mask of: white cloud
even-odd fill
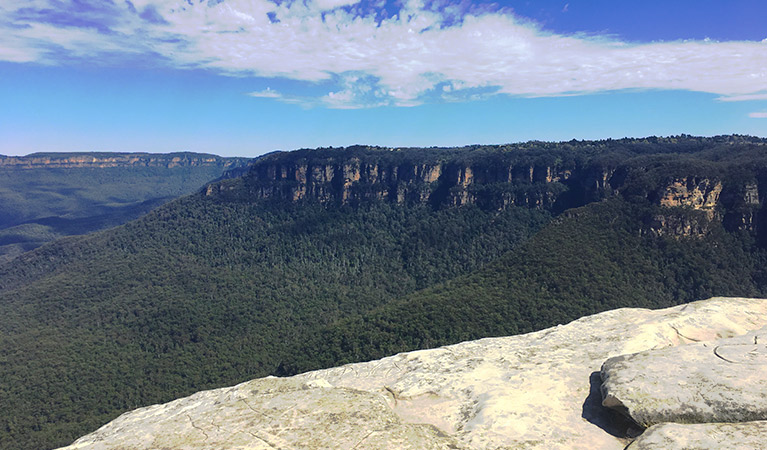
[[[320,10],[331,10],[339,7],[346,6],[350,6],[356,4],[360,2],[360,0],[314,0],[314,2]]]
[[[753,112],[749,114],[750,119],[751,118],[767,118],[767,112]]]
[[[428,100],[437,92],[446,92],[445,99],[472,99],[477,95],[556,96],[626,89],[680,89],[718,94],[721,101],[761,100],[767,96],[767,45],[763,42],[680,41],[630,45],[613,39],[557,35],[541,31],[535,25],[503,12],[465,13],[457,21],[455,4],[438,10],[417,0],[406,1],[395,16],[382,18],[359,13],[358,0],[323,0],[275,2],[265,0],[231,0],[188,3],[180,0],[133,0],[131,4],[116,4],[109,17],[110,34],[88,26],[61,26],[58,22],[20,18],[19,12],[5,5],[0,11],[0,58],[9,61],[39,61],[53,64],[73,58],[92,58],[105,53],[142,53],[159,55],[176,67],[204,67],[235,75],[335,83],[336,87],[312,99],[284,94],[257,95],[291,102],[341,108],[387,105],[411,106]],[[67,12],[63,1],[33,0],[34,8]]]
[[[256,91],[245,94],[253,97],[264,98],[280,98],[283,96],[278,92],[273,90],[267,87],[265,90],[260,91]]]
[[[40,51],[36,49],[26,47],[26,43],[23,39],[19,39],[14,36],[7,35],[5,36],[0,35],[0,61],[5,61],[19,63],[23,63],[40,61],[42,59],[42,55]]]
[[[750,94],[720,97],[717,100],[725,102],[750,101],[763,100],[767,100],[767,93],[758,93],[756,94]]]
[[[340,89],[336,91],[329,92],[320,99],[323,104],[331,108],[344,109],[354,109],[366,107],[384,106],[390,103],[391,94],[387,92],[379,86],[379,80],[364,74],[346,73],[341,76],[338,82]]]

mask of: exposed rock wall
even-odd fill
[[[761,241],[767,246],[767,211],[761,205],[767,193],[767,169],[743,169],[750,174],[745,176],[726,168],[670,166],[663,160],[657,163],[625,162],[619,159],[603,160],[533,152],[519,155],[513,152],[491,152],[473,158],[470,151],[446,153],[424,149],[405,150],[356,148],[322,149],[275,153],[259,158],[253,163],[239,188],[234,184],[211,185],[204,193],[210,196],[224,194],[249,199],[274,199],[291,201],[312,200],[330,204],[351,204],[373,200],[444,207],[471,205],[498,210],[513,206],[552,210],[556,213],[619,194],[632,201],[638,197],[662,208],[646,218],[642,233],[675,237],[707,235],[715,224],[722,223],[728,231],[744,230],[761,236]]]
[[[620,162],[604,163],[574,162],[504,158],[473,162],[447,158],[421,162],[416,159],[392,162],[380,157],[337,155],[312,158],[311,152],[296,158],[288,152],[268,155],[255,161],[246,177],[249,184],[249,194],[256,198],[278,198],[296,201],[310,198],[325,202],[348,203],[362,200],[379,199],[398,203],[411,202],[426,202],[457,206],[469,204],[479,204],[503,207],[512,205],[532,207],[551,207],[563,192],[569,191],[578,201],[566,207],[576,206],[622,192],[626,178],[618,169]],[[732,209],[733,205],[722,202],[723,193],[727,188],[721,179],[699,176],[681,176],[661,182],[646,194],[649,200],[662,207],[680,207],[703,212],[711,219],[720,218],[726,208]],[[760,206],[760,184],[757,180],[730,188],[729,199],[741,206],[756,208]]]
[[[688,207],[697,210],[707,211],[709,217],[713,217],[715,207],[718,205],[719,200],[722,190],[722,182],[717,180],[701,179],[694,177],[689,177],[674,180],[664,187],[659,202],[660,206],[675,207]]]
[[[276,198],[295,201],[310,198],[321,202],[346,204],[366,200],[377,199],[400,203],[431,203],[457,206],[486,202],[497,208],[512,205],[535,207],[550,207],[556,200],[556,194],[547,192],[545,185],[564,182],[572,176],[573,168],[534,165],[480,166],[450,162],[388,164],[354,158],[346,160],[323,162],[294,161],[289,158],[272,158],[256,162],[248,174],[249,193],[256,198]],[[483,187],[506,185],[492,193],[482,192]],[[531,186],[545,186],[535,190],[525,188]],[[208,195],[214,195],[218,188],[214,188]],[[493,202],[487,202],[488,197],[493,197]]]

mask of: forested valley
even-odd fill
[[[742,136],[679,137],[421,149],[358,147],[274,153],[257,159],[244,176],[218,181],[116,228],[55,241],[0,265],[0,447],[37,449],[61,446],[130,409],[270,374],[283,375],[471,339],[532,331],[617,307],[661,307],[718,295],[763,296],[767,291],[767,213],[762,206],[767,194],[767,140]]]

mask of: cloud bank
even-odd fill
[[[758,100],[767,97],[767,42],[728,42],[690,41],[631,44],[605,38],[551,34],[505,10],[472,9],[467,3],[433,2],[410,0],[397,5],[380,0],[310,0],[304,1],[226,0],[28,0],[16,6],[0,5],[0,60],[49,64],[108,64],[115,61],[141,61],[181,68],[205,68],[229,75],[298,80],[329,88],[313,97],[301,96],[269,90],[249,94],[255,97],[335,108],[352,108],[382,106],[410,106],[433,101],[464,101],[500,94],[531,97],[573,95],[625,89],[679,89],[717,94],[722,101]]]

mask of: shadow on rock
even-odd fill
[[[596,371],[590,375],[590,391],[582,406],[582,418],[613,436],[622,439],[633,439],[642,433],[643,429],[630,419],[616,411],[606,407],[602,406],[602,397],[600,388],[602,383],[600,372]]]

